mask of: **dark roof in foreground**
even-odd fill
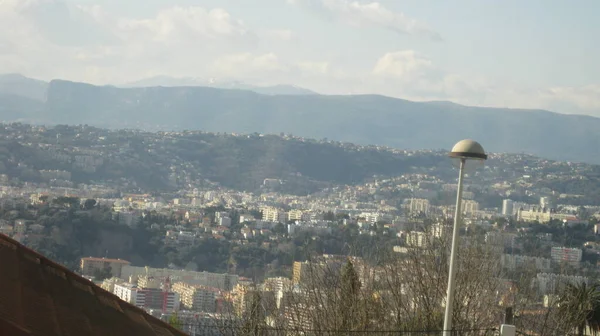
[[[116,336],[121,335],[149,335],[172,336],[186,335],[164,322],[146,313],[142,310],[122,300],[69,270],[0,233],[0,335],[24,336],[29,335],[41,336],[80,335]]]

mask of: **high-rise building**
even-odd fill
[[[139,288],[160,288],[161,286],[161,280],[160,278],[144,275],[145,276],[140,276],[137,281],[137,284]]]
[[[308,270],[309,264],[306,262],[295,261],[293,265],[293,273],[292,280],[294,284],[299,284],[302,280],[308,276]]]
[[[301,221],[302,219],[303,211],[301,210],[295,209],[288,212],[288,220],[291,221]]]
[[[506,216],[510,216],[509,217],[514,215],[514,203],[513,201],[509,199],[504,199],[502,205],[502,215]]]
[[[338,275],[342,267],[348,260],[348,256],[330,255],[324,255],[310,261],[300,262],[294,262],[293,267],[293,275],[292,280],[293,284],[309,284],[316,281],[323,282],[327,278]]]
[[[469,216],[474,215],[478,210],[479,212],[479,203],[475,201],[471,200],[462,200],[462,211],[465,215]]]
[[[437,223],[432,225],[430,230],[432,238],[440,238],[444,237],[447,233],[452,231],[452,226],[447,225],[442,223]]]
[[[423,247],[427,244],[428,240],[428,238],[425,232],[415,231],[411,231],[407,233],[406,238],[406,244],[407,246],[416,247]]]
[[[550,198],[551,197],[541,197],[540,200],[540,206],[542,209],[546,209],[548,211],[553,208],[553,204]]]
[[[270,222],[274,222],[285,223],[288,219],[288,215],[286,212],[276,208],[272,207],[265,207],[261,209],[262,215],[262,220]]]
[[[409,204],[409,213],[414,214],[418,214],[422,213],[423,214],[428,215],[430,210],[430,204],[429,200],[425,199],[411,198]]]
[[[250,286],[238,284],[231,293],[231,298],[233,309],[236,315],[243,317],[246,313],[254,314],[258,313],[264,316],[265,315],[272,314],[277,309],[277,291],[269,290],[259,290]],[[260,311],[256,312],[251,312],[250,309],[253,309],[253,304],[258,302],[254,300],[259,300]]]
[[[208,312],[212,313],[216,312],[217,303],[217,299],[220,295],[220,291],[216,288],[198,285],[190,285],[183,282],[178,282],[173,285],[172,290],[179,294],[181,299],[181,303],[184,308],[190,310]]]

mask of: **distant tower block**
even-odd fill
[[[548,211],[553,208],[553,204],[550,198],[551,197],[541,197],[540,200],[540,207],[543,209],[547,209]]]
[[[505,199],[504,201],[503,199],[502,210],[502,215],[507,216],[513,216],[514,212],[514,203],[513,201],[509,199]]]

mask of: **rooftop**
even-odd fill
[[[171,336],[186,335],[164,322],[127,303],[64,267],[48,259],[8,237],[0,234],[0,259],[2,263],[2,272],[0,272],[0,335],[12,335],[16,336],[43,335],[53,336],[70,335],[150,335]]]
[[[102,258],[94,257],[83,257],[85,258],[81,258],[81,260],[90,261],[101,261],[113,263],[119,263],[130,264],[130,262],[125,260],[119,259]]]

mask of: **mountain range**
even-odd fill
[[[224,89],[228,89],[247,90],[266,95],[312,95],[317,93],[307,89],[291,85],[257,86],[244,83],[239,81],[231,80],[220,80],[212,78],[206,79],[189,77],[179,78],[164,76],[155,76],[130,83],[121,87],[129,88],[152,87],[210,87]]]
[[[448,149],[463,137],[476,139],[490,152],[528,153],[551,159],[600,163],[600,119],[588,116],[566,115],[542,110],[473,107],[444,102],[417,102],[375,95],[358,95],[344,96],[309,94],[261,94],[248,90],[215,88],[199,86],[174,86],[127,87],[101,86],[58,80],[45,83],[14,75],[0,77],[0,119],[4,121],[18,121],[49,124],[84,124],[113,128],[137,128],[151,130],[172,130],[197,129],[215,132],[246,133],[286,133],[298,136],[409,149]],[[139,82],[130,86],[147,85]]]

